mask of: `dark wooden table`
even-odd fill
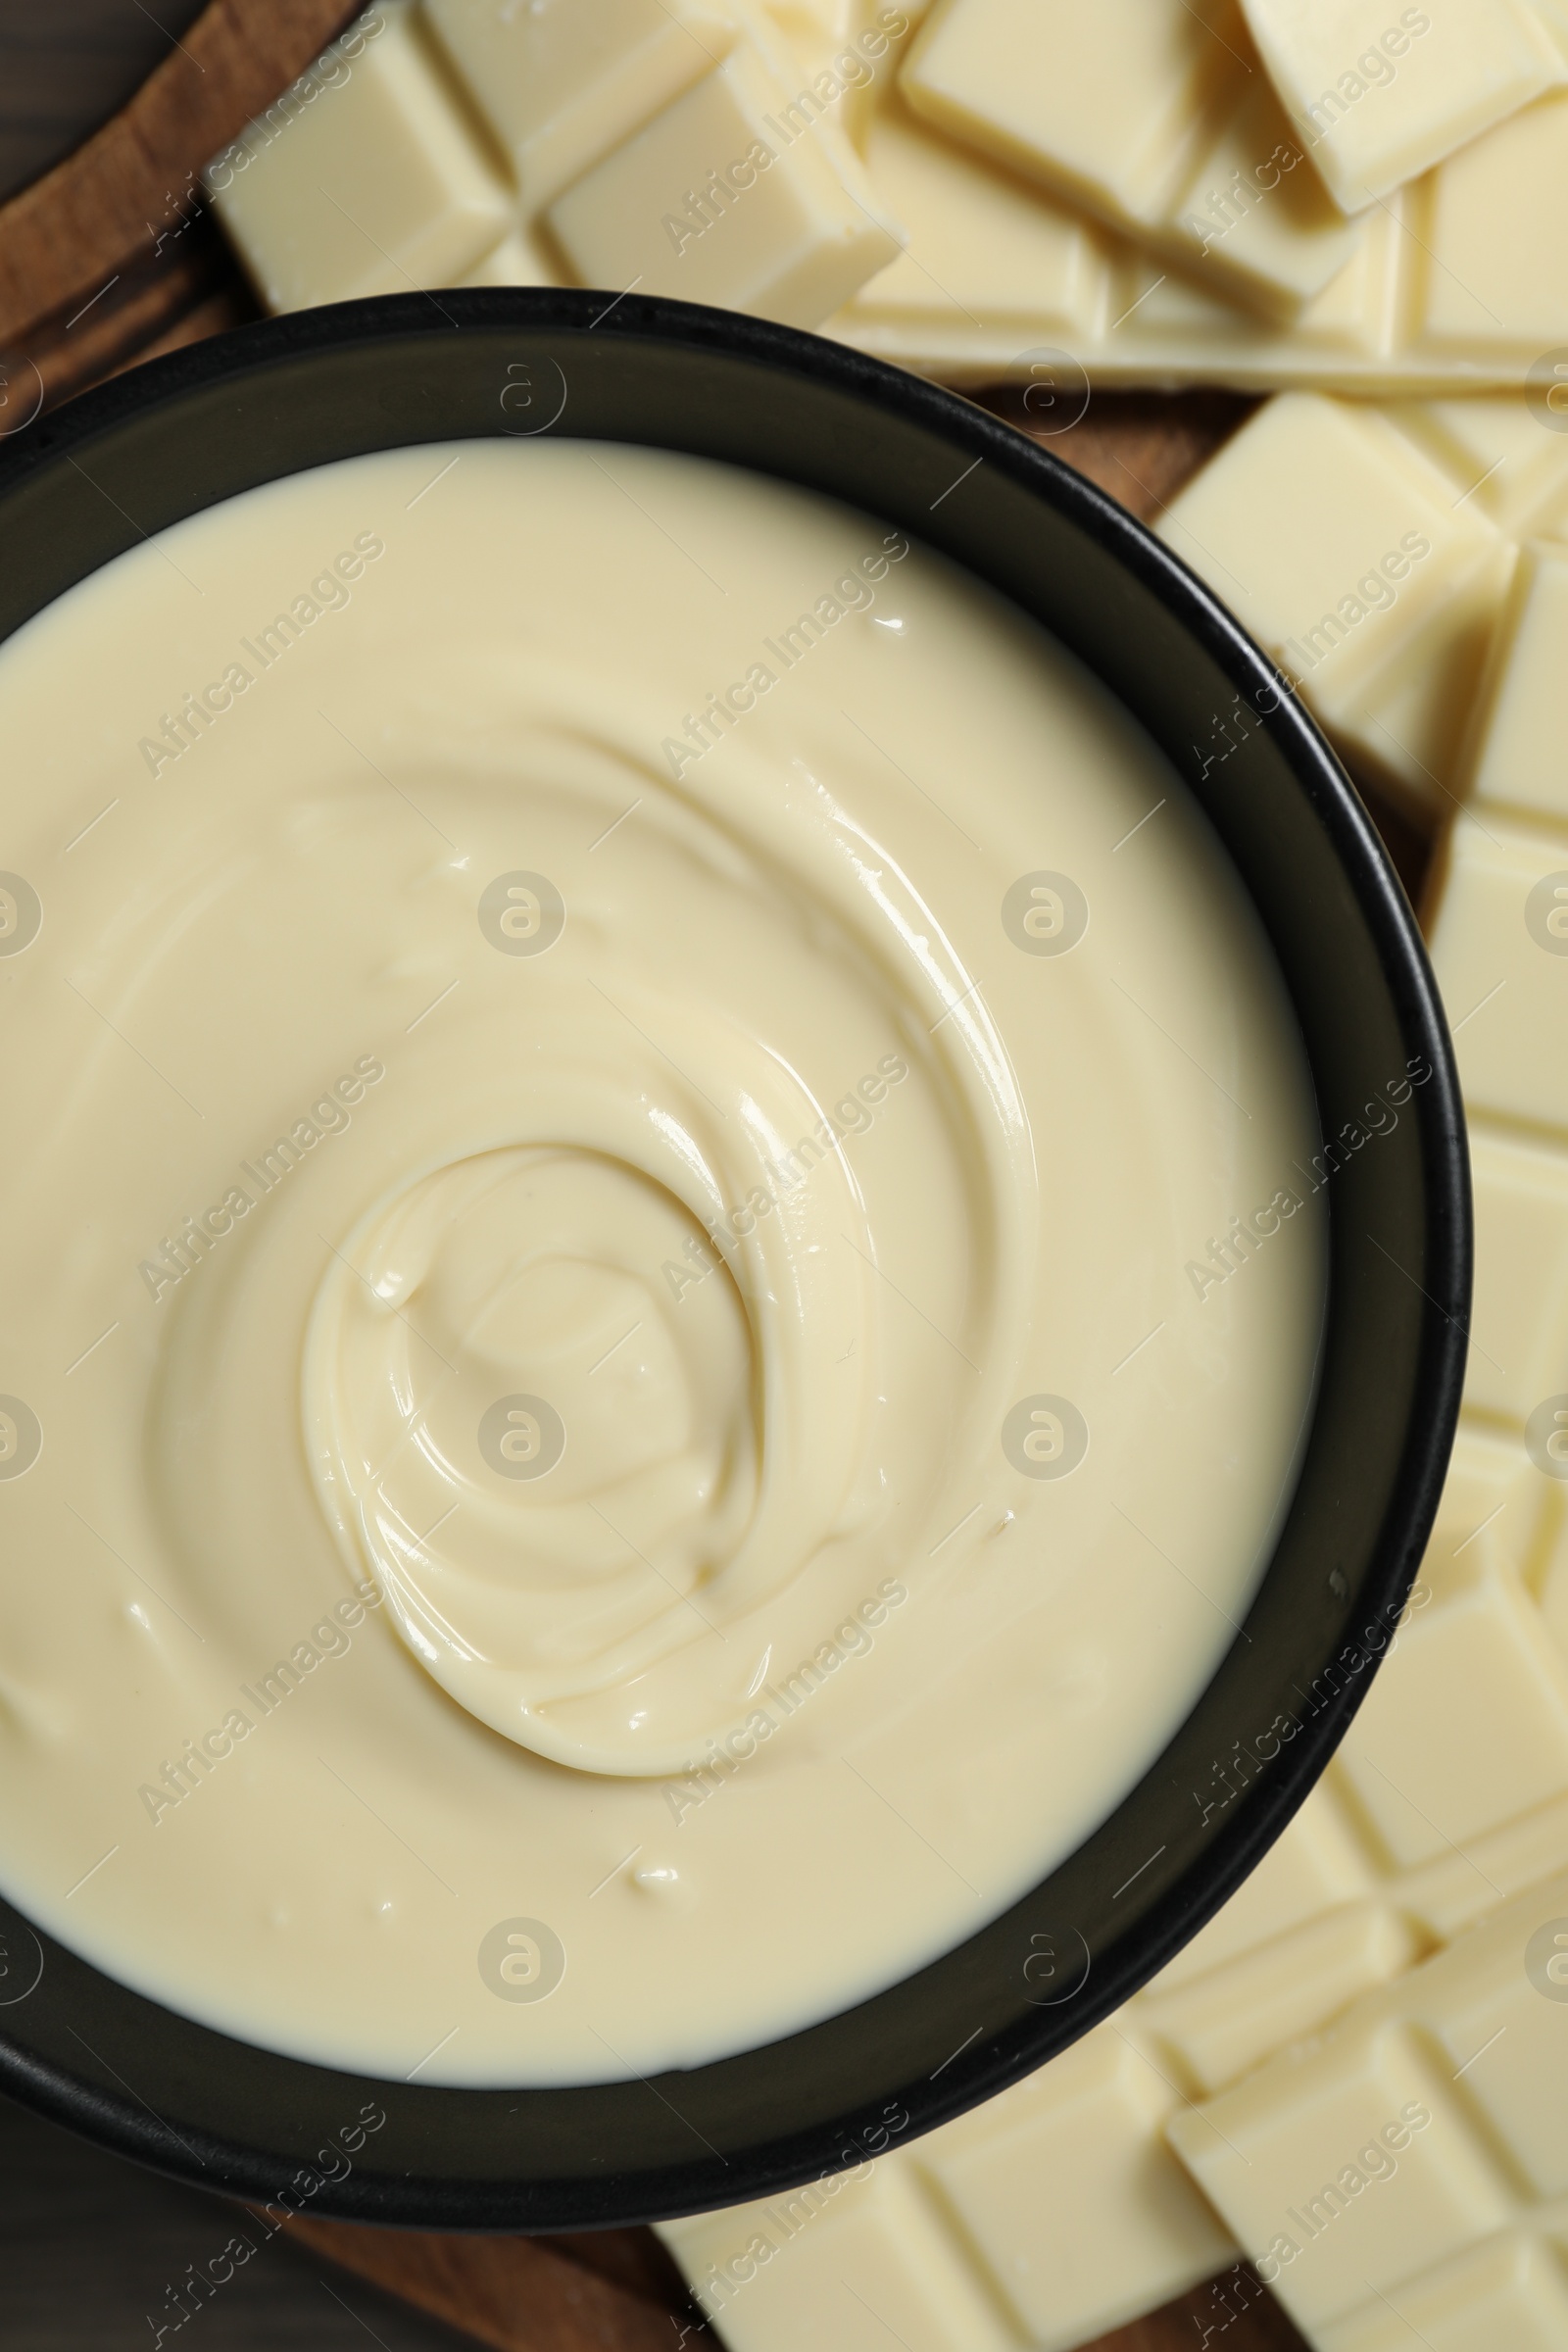
[[[200,2352],[270,2352],[286,2344],[319,2352],[456,2352],[473,2342],[280,2235],[245,2265],[177,2334],[171,2291],[226,2245],[232,2228],[227,2208],[200,2192],[183,2189],[97,2149],[11,2105],[0,2101],[0,2342],[8,2352],[151,2352],[160,2326],[169,2327],[164,2345]]]
[[[217,2198],[158,2179],[0,2099],[0,2345],[4,2352],[101,2352],[182,2341],[204,2352],[270,2352],[283,2344],[336,2352],[375,2342],[386,2352],[429,2352],[478,2342],[514,2352],[665,2352],[691,2313],[672,2266],[649,2231],[586,2233],[573,2241],[464,2240],[304,2223],[274,2237],[180,2326],[179,2283],[220,2251],[245,2216]],[[351,12],[334,0],[0,0],[0,378],[29,382],[36,368],[47,406],[140,359],[255,316],[253,301],[190,188],[200,166],[287,82]],[[1147,520],[1251,409],[1250,400],[1215,393],[1108,395],[1051,446]],[[1208,2286],[1084,2352],[1171,2352],[1221,2339],[1227,2352],[1285,2352],[1302,2340],[1266,2297],[1219,2332],[1220,2308]],[[1377,811],[1409,888],[1419,883],[1423,847],[1391,813]],[[986,404],[1029,431],[1017,394],[1000,391]]]

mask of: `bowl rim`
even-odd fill
[[[915,432],[1048,510],[1160,606],[1178,630],[1263,716],[1261,728],[1323,831],[1374,948],[1396,1027],[1431,1063],[1416,1114],[1425,1218],[1419,1377],[1398,1458],[1396,1527],[1357,1589],[1357,1608],[1392,1632],[1417,1569],[1451,1449],[1464,1364],[1472,1249],[1467,1146],[1450,1039],[1416,921],[1372,821],[1331,748],[1279,672],[1203,582],[1125,509],[1036,442],[959,395],[834,342],[740,315],[640,295],[511,289],[372,298],[246,325],[143,364],[0,442],[0,526],[97,449],[218,391],[253,399],[284,373],[373,349],[411,358],[480,337],[519,336],[625,357],[676,351],[694,367],[739,365],[823,390]],[[955,2053],[933,2078],[891,2084],[912,2138],[994,2094],[1095,2026],[1179,1950],[1232,1894],[1309,1792],[1373,1679],[1381,1650],[1369,1655],[1250,1786],[1201,1855],[1065,1995],[1031,2002],[1030,2019]],[[557,2230],[659,2220],[760,2197],[864,2161],[868,2112],[859,2101],[804,2132],[756,2127],[742,2156],[621,2169],[601,2156],[597,2174],[562,2180],[476,2179],[368,2162],[317,2196],[316,2212],[408,2227]],[[183,2180],[265,2199],[278,2177],[278,2154],[234,2132],[165,2120],[112,2074],[41,2052],[0,2009],[0,2089],[109,2145]],[[0,612],[0,639],[111,557],[101,556],[33,598],[24,585]],[[381,2081],[262,2052],[268,2066],[385,2094]],[[466,438],[448,420],[424,432],[405,416],[368,448]],[[0,1909],[71,1974],[113,1984],[2,1903]],[[250,2046],[127,1993],[189,2037],[255,2056]],[[424,2095],[467,2102],[539,2093],[433,2088]],[[742,2060],[724,2059],[643,2085],[685,2084]],[[750,2057],[789,2052],[824,2029],[812,2026]],[[940,1968],[982,1943],[983,1929],[930,1968]],[[252,485],[245,481],[184,510],[195,512]],[[1115,1811],[1135,1804],[1159,1758]],[[127,515],[124,546],[149,535]],[[278,466],[263,480],[308,469],[309,461]],[[886,1992],[824,2025],[868,2013]],[[932,1971],[918,1970],[890,1988],[898,1994]],[[575,439],[568,407],[559,437]]]

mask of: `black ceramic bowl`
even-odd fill
[[[143,367],[0,445],[0,635],[147,534],[273,477],[388,446],[532,431],[643,444],[725,460],[849,502],[939,548],[1047,626],[1122,699],[1195,790],[1259,908],[1295,1003],[1328,1139],[1411,1067],[1428,1072],[1393,1130],[1342,1158],[1328,1186],[1332,1269],[1321,1387],[1295,1503],[1244,1630],[1165,1753],[1083,1846],[1004,1917],[876,1998],[777,2043],[656,2081],[489,2092],[371,2082],[243,2045],[125,1989],[0,1905],[0,2086],[50,2115],[172,2174],[259,2200],[274,2197],[368,2100],[388,2119],[312,2210],[404,2226],[548,2230],[649,2220],[760,2196],[850,2162],[889,2100],[903,2103],[916,2132],[943,2122],[1053,2056],[1136,1990],[1233,1892],[1311,1788],[1366,1690],[1419,1561],[1448,1456],[1462,1375],[1472,1244],[1463,1124],[1442,1008],[1408,906],[1365,811],[1315,727],[1241,629],[1176,559],[1104,496],[1025,439],[962,400],[823,341],[715,311],[581,293],[496,292],[369,301],[253,326]]]

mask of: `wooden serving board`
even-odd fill
[[[0,207],[0,434],[129,366],[257,316],[256,304],[203,203],[198,182],[203,164],[279,94],[356,12],[337,0],[211,0],[123,109],[52,169]],[[683,2327],[698,2320],[675,2267],[650,2230],[613,2230],[539,2239],[439,2235],[301,2220],[289,2226],[300,2244],[501,2352],[672,2352]],[[1088,475],[1143,519],[1152,519],[1255,404],[1226,392],[1121,393],[1098,397],[1078,424],[1053,435],[1024,410],[1020,391],[1003,388],[981,401]],[[1223,2336],[1225,2352],[1281,2352],[1303,2341],[1251,2275],[1232,2275],[1107,2337],[1084,2352],[1176,2352]],[[1391,816],[1384,827],[1409,888],[1418,884],[1422,845]],[[5,75],[8,17],[0,13],[0,79]]]

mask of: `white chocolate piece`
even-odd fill
[[[1568,1159],[1560,1153],[1481,1130],[1472,1136],[1472,1172],[1476,1222],[1477,1277],[1465,1393],[1467,1405],[1523,1426],[1544,1397],[1568,1390]]]
[[[799,0],[780,9],[763,0],[727,0],[771,74],[791,93],[791,110],[782,122],[792,139],[804,122],[840,174],[872,209],[880,209],[867,183],[857,140],[874,90],[891,88],[910,28],[911,11],[893,0]]]
[[[915,2146],[906,2160],[956,2222],[1029,2344],[1066,2347],[1107,2330],[1197,2283],[1232,2257],[1228,2231],[1173,2165],[1155,2157],[1165,2124],[1186,2095],[1169,2064],[1139,2031],[1136,2013],[1125,2011],[1083,2038],[1050,2068]],[[1047,2181],[1054,2192],[1048,2203],[1040,2195]]]
[[[1544,926],[1548,942],[1562,936],[1563,909],[1568,908],[1568,840],[1512,826],[1490,808],[1455,818],[1446,845],[1430,936],[1433,961],[1453,1025],[1462,1091],[1468,1106],[1517,1124],[1568,1135],[1568,957],[1541,940]]]
[[[1500,332],[1512,338],[1527,364],[1565,339],[1563,208],[1568,192],[1568,93],[1557,93],[1536,104],[1457,156],[1414,189],[1412,228],[1426,250],[1422,302],[1427,339],[1434,350],[1460,351],[1495,343]],[[1511,232],[1503,238],[1495,233],[1506,221]]]
[[[1452,480],[1380,414],[1309,394],[1287,394],[1262,410],[1177,497],[1160,521],[1160,533],[1235,611],[1299,686],[1326,729],[1366,766],[1419,803],[1446,790],[1461,714],[1479,676],[1515,556],[1513,546],[1472,498],[1456,498]]]
[[[1334,1760],[1334,1786],[1356,1807],[1371,1838],[1401,1872],[1465,1854],[1497,1823],[1515,1820],[1549,1800],[1568,1797],[1568,1661],[1551,1642],[1520,1581],[1462,1545],[1462,1536],[1423,1573],[1435,1600],[1412,1619],[1394,1669],[1376,1681]],[[1558,1349],[1568,1348],[1568,1321],[1557,1322]],[[1490,1899],[1485,1880],[1475,1891],[1478,1905]],[[1493,1253],[1484,1268],[1489,1279],[1498,1271]],[[1561,1266],[1553,1307],[1562,1305]]]
[[[1556,1967],[1568,1951],[1568,1875],[1559,1870],[1398,1984],[1365,1997],[1321,2038],[1283,2053],[1232,2090],[1172,2120],[1168,2135],[1296,2321],[1332,2351],[1399,2339],[1381,2333],[1390,2316],[1408,2324],[1412,2290],[1428,2314],[1443,2313],[1436,2344],[1461,2352],[1501,2352],[1532,2340],[1526,2315],[1551,2313],[1554,2330],[1533,2340],[1557,2345],[1568,2298],[1550,2279],[1568,2184],[1568,2145],[1561,2129],[1565,2024],[1547,1971],[1553,1921],[1563,1930]]]
[[[284,312],[365,295],[423,289],[454,283],[499,242],[512,220],[509,190],[436,67],[416,16],[405,0],[383,0],[208,170],[213,205],[269,309]]]
[[[1089,12],[1061,0],[1043,0],[1024,21],[1009,0],[945,0],[930,14],[902,72],[903,88],[911,108],[945,131],[1263,309],[1289,316],[1324,288],[1350,257],[1358,235],[1307,169],[1229,0],[1105,0]]]
[[[1395,1644],[1325,1778],[1230,1903],[1139,1996],[1040,2073],[948,2127],[793,2197],[667,2225],[663,2233],[735,2352],[797,2352],[807,2325],[819,2352],[862,2352],[869,2332],[841,2278],[902,2332],[912,2352],[966,2352],[995,2338],[981,2323],[960,2319],[955,2267],[967,2264],[973,2307],[1000,2308],[1035,2352],[1063,2352],[1179,2294],[1235,2257],[1209,2206],[1190,2194],[1160,2134],[1169,2120],[1244,2078],[1282,2045],[1322,2030],[1365,1993],[1397,1979],[1470,1927],[1488,1908],[1551,1872],[1568,1848],[1568,1661],[1551,1641],[1518,1570],[1541,1555],[1539,1478],[1514,1443],[1467,1428],[1461,1435],[1419,1583]],[[1218,1813],[1245,1788],[1255,1761],[1223,1757],[1195,1800]],[[875,2299],[897,2276],[943,2278],[917,2313]],[[1400,1792],[1417,1783],[1419,1810]]]
[[[1008,339],[1013,345],[1072,342],[1093,326],[1113,238],[1085,218],[1051,202],[1018,178],[945,140],[917,119],[893,87],[875,108],[865,132],[865,156],[875,187],[908,232],[908,249],[858,292],[855,317],[896,335],[919,331],[929,321],[962,334],[970,327]],[[1070,407],[1075,414],[1089,390],[1086,382]]]
[[[1530,0],[1433,0],[1396,10],[1388,0],[1241,0],[1254,42],[1295,128],[1337,203],[1352,215],[1428,170],[1568,76],[1561,53]]]
[[[531,216],[721,61],[737,37],[735,19],[719,0],[558,0],[541,8],[522,0],[419,0],[424,14],[511,160],[524,209]]]
[[[747,41],[720,67],[582,178],[549,210],[548,223],[582,281],[617,291],[628,288],[736,308],[806,328],[816,325],[898,254],[899,242],[847,147],[842,172],[815,126],[815,116]]]
[[[463,287],[555,286],[568,281],[539,235],[518,223],[476,265],[454,282]]]
[[[807,2184],[789,2196],[667,2224],[661,2230],[710,2316],[717,2321],[728,2352],[792,2352],[807,2342],[823,2352],[846,2352],[884,2332],[913,2352],[1014,2352],[1016,2337],[990,2301],[974,2270],[907,2173],[879,2166]]]
[[[901,6],[882,0],[735,0],[748,9],[747,20],[777,72],[782,72],[793,88],[809,85],[825,72],[840,85],[840,96],[832,102],[834,127],[856,150],[860,150],[876,88],[891,87],[914,19],[922,12],[916,0]],[[785,51],[795,71],[784,71]]]
[[[1568,547],[1535,544],[1524,548],[1500,625],[1486,694],[1480,709],[1476,754],[1470,783],[1472,799],[1568,826]]]

